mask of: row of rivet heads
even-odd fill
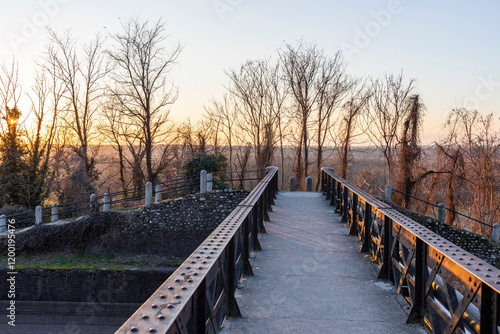
[[[157,292],[145,304],[150,305],[151,311],[156,313],[153,317],[144,312],[139,318],[146,322],[147,326],[131,326],[131,332],[136,333],[145,329],[149,332],[157,332],[158,328],[170,324],[177,316],[191,297],[200,283],[222,252],[222,251],[241,224],[238,219],[226,219],[182,265],[171,276]],[[168,317],[161,312],[168,311]],[[245,213],[240,212],[240,217]],[[154,296],[160,293],[159,297]],[[163,286],[167,286],[165,291]]]
[[[480,259],[432,231],[418,223],[398,212],[394,211],[387,214],[392,220],[425,242],[444,256],[448,258],[461,266],[473,276],[489,285],[499,293],[500,293],[500,270],[499,270],[488,263]],[[478,261],[474,264],[470,261]],[[482,272],[488,272],[483,275]]]
[[[473,270],[477,272],[484,270],[489,272],[498,271],[499,273],[495,275],[487,274],[483,274],[484,278],[475,273],[471,272],[474,276],[488,284],[500,293],[494,285],[500,285],[500,271],[486,262],[481,260],[476,265],[480,267],[471,267],[473,264],[467,261],[477,261],[474,256],[423,226],[400,213],[396,211],[391,207],[384,203],[374,198],[370,195],[362,191],[359,191],[364,193],[365,197],[358,193],[358,198],[362,198],[366,202],[371,204],[373,209],[382,211],[391,210],[391,212],[383,212],[386,214],[394,221],[402,225],[413,233],[417,234],[422,240],[426,241],[431,246],[442,248],[449,245],[449,248],[440,249],[438,251],[443,253],[449,258],[454,260],[468,271]],[[359,190],[348,188],[352,191],[357,191]],[[428,234],[432,234],[432,237],[428,237]],[[449,249],[455,247],[454,251]],[[344,186],[348,187],[348,185],[344,183]],[[390,216],[400,216],[398,217],[392,217]],[[464,258],[468,256],[468,260]]]
[[[201,270],[205,274],[219,256],[242,222],[241,218],[246,212],[240,212],[238,218],[232,216],[238,215],[237,211],[249,211],[248,208],[237,207],[212,234],[208,239],[198,249],[195,254],[190,256],[176,272],[166,281],[164,285],[170,284],[172,279],[175,284],[167,286],[168,294],[162,294],[158,297],[160,302],[168,302],[167,295],[173,295],[174,300],[180,300],[190,289],[182,284],[191,284],[197,287],[205,275],[201,275]],[[153,311],[158,310],[156,314],[156,319],[166,322],[167,318],[162,312],[165,309],[172,311],[176,307],[173,305],[178,305],[175,315],[181,311],[184,305],[194,292],[193,288],[184,299],[184,302],[178,301],[160,305],[154,303],[150,305]],[[190,265],[184,266],[184,264],[189,263],[196,265],[198,261],[207,266],[207,270],[203,266],[198,266],[195,271]],[[141,319],[148,322],[148,325],[152,322],[149,314],[142,314]],[[139,332],[139,327],[131,326],[131,332]],[[157,328],[147,326],[149,332],[157,332]],[[152,296],[147,303],[151,302],[156,296]],[[174,313],[170,313],[172,320],[175,319]],[[177,289],[173,286],[177,284]],[[218,244],[213,245],[216,241]],[[220,235],[224,232],[224,236]],[[161,287],[158,291],[162,291]],[[185,270],[189,271],[187,274]]]

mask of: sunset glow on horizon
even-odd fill
[[[237,67],[249,59],[277,58],[276,50],[299,40],[315,43],[331,56],[341,49],[349,61],[348,72],[365,78],[403,71],[406,78],[416,78],[416,90],[421,96],[427,108],[424,140],[432,141],[440,132],[446,116],[452,108],[466,105],[483,113],[500,112],[500,69],[498,62],[500,51],[497,34],[500,29],[500,23],[495,17],[500,11],[500,4],[494,1],[472,2],[445,1],[441,2],[393,0],[376,2],[370,1],[319,1],[312,3],[304,1],[277,2],[216,0],[185,3],[173,1],[111,1],[39,0],[3,3],[0,18],[2,36],[0,54],[0,61],[8,66],[14,58],[18,63],[23,91],[20,106],[24,116],[29,113],[29,100],[25,94],[32,83],[36,65],[41,59],[47,41],[47,27],[60,34],[71,28],[75,37],[89,43],[97,33],[105,37],[119,30],[122,21],[136,16],[154,22],[161,18],[166,21],[167,47],[178,42],[184,47],[170,77],[179,90],[179,98],[171,107],[171,117],[179,121],[189,118],[196,123],[210,99],[220,97],[228,80],[225,71]]]

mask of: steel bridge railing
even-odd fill
[[[156,291],[120,328],[116,333],[219,333],[226,316],[242,316],[234,295],[239,281],[243,275],[252,275],[253,271],[249,261],[250,252],[255,249],[259,251],[260,245],[257,236],[259,232],[265,232],[264,221],[269,219],[268,214],[278,189],[278,167],[267,167],[267,174],[251,192],[214,231]]]
[[[335,206],[335,211],[342,216],[341,221],[350,225],[350,235],[356,235],[361,243],[360,251],[369,253],[374,261],[380,265],[379,278],[388,279],[396,286],[398,293],[402,294],[410,305],[410,312],[407,323],[423,323],[433,333],[500,333],[500,270],[464,250],[418,223],[400,213],[387,204],[380,201],[335,174],[331,168],[322,168],[322,190],[330,204]]]

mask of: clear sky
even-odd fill
[[[403,71],[406,76],[417,79],[417,88],[427,107],[426,140],[433,139],[451,108],[465,104],[483,113],[500,112],[500,0],[464,1],[396,0],[384,1],[362,0],[271,1],[257,0],[192,0],[188,1],[154,0],[26,0],[14,1],[0,0],[0,60],[9,64],[14,54],[18,60],[24,85],[29,84],[35,61],[39,59],[47,40],[45,25],[60,33],[72,27],[75,35],[83,42],[91,40],[97,32],[116,32],[120,27],[120,20],[136,16],[154,21],[164,18],[172,42],[180,42],[185,48],[178,59],[179,65],[173,73],[173,79],[180,91],[179,99],[171,109],[176,119],[189,117],[196,122],[211,97],[220,97],[227,81],[224,69],[236,67],[245,60],[276,56],[276,51],[286,43],[292,43],[300,39],[316,43],[332,55],[339,49],[344,49],[350,62],[348,71],[354,75],[379,77],[386,72],[396,73]]]

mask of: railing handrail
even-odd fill
[[[369,252],[381,266],[379,278],[391,279],[397,287],[399,294],[404,289],[413,289],[407,297],[412,307],[408,321],[424,323],[425,312],[436,312],[446,322],[445,333],[450,333],[465,323],[475,330],[480,327],[481,333],[489,333],[500,324],[497,314],[496,305],[500,297],[500,270],[404,215],[386,203],[382,202],[335,174],[331,168],[322,168],[322,189],[342,216],[342,222],[350,224],[350,234],[357,235],[362,242],[361,251]],[[448,301],[453,290],[456,305],[451,310],[444,311],[437,301],[443,294]],[[441,311],[431,311],[438,307]],[[467,309],[467,318],[463,315]],[[472,313],[468,312],[471,307]]]
[[[129,202],[135,202],[146,198],[147,186],[132,188],[110,193],[102,194],[95,197],[95,204],[89,202],[93,200],[86,199],[82,199],[70,202],[60,203],[55,203],[41,208],[42,214],[41,218],[59,217],[66,214],[71,214],[78,211],[86,211],[95,209],[103,206],[105,195],[108,195],[110,199],[106,204],[121,204]],[[194,189],[198,184],[200,180],[200,175],[192,175],[169,180],[155,184],[162,186],[161,194],[171,194]],[[19,217],[30,216],[21,220],[16,219],[16,224],[27,224],[31,222],[33,225],[37,224],[36,210],[27,210],[19,213],[5,215],[6,220]],[[252,181],[261,179],[249,178],[239,179],[237,181]],[[66,207],[73,205],[80,205],[84,203],[86,204],[80,207],[68,209]],[[156,188],[153,186],[152,195],[156,195]],[[57,214],[51,214],[53,208],[57,209]],[[220,180],[223,182],[228,182],[233,180]],[[119,196],[123,196],[123,198],[115,199]],[[43,213],[48,211],[50,213]]]
[[[250,193],[224,220],[186,260],[126,322],[121,326],[117,333],[143,333],[147,332],[166,333],[173,329],[178,329],[181,333],[183,327],[190,323],[192,327],[188,332],[196,332],[205,333],[205,325],[208,319],[213,319],[208,324],[219,327],[213,329],[218,332],[225,317],[239,311],[234,297],[235,281],[239,280],[238,274],[243,272],[236,270],[238,256],[235,252],[240,250],[245,271],[250,270],[248,260],[250,243],[248,239],[251,232],[254,247],[260,247],[256,235],[259,229],[257,225],[259,220],[263,227],[262,221],[272,197],[277,190],[277,167],[268,167],[268,173]],[[227,285],[223,289],[223,298],[227,305],[220,310],[225,311],[221,318],[211,313],[219,301],[219,295],[216,296],[207,280],[218,274],[220,270],[225,270],[223,275],[225,282],[221,283]],[[205,314],[205,306],[207,302],[212,309],[209,314]],[[216,301],[209,301],[207,295],[209,289]]]
[[[369,203],[378,210],[391,217],[403,227],[413,234],[422,238],[426,239],[430,236],[433,241],[431,242],[430,246],[439,243],[451,243],[451,242],[417,222],[401,213],[388,204],[385,203],[375,198],[349,182],[335,174],[331,169],[326,170],[322,168],[327,174],[333,177],[344,185],[350,190]],[[478,275],[475,271],[475,269],[480,269],[480,267],[471,267],[468,260],[460,259],[462,257],[477,257],[454,244],[453,243],[455,249],[459,249],[459,253],[467,255],[455,256],[453,251],[437,250],[445,255],[449,255],[451,260],[463,268],[478,279],[483,281],[500,294],[500,282],[499,277],[486,279]],[[500,272],[498,269],[485,262],[481,264],[481,266],[485,265],[491,269]]]

